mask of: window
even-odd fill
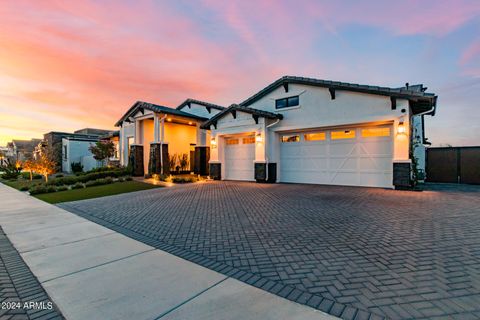
[[[355,138],[355,130],[343,130],[341,131],[332,131],[331,134],[331,138],[332,140],[345,139],[350,139]]]
[[[299,142],[300,140],[300,136],[298,135],[284,135],[283,137],[282,135],[281,142]]]
[[[226,139],[226,145],[235,145],[239,144],[239,139]]]
[[[68,151],[67,145],[64,145],[64,159],[67,160],[68,160],[67,149]]]
[[[370,128],[362,129],[361,133],[362,137],[386,137],[390,136],[390,128],[388,127],[378,127],[376,128]]]
[[[255,137],[247,137],[243,138],[242,142],[244,143],[242,144],[251,144],[255,143]]]
[[[278,98],[275,102],[275,105],[276,109],[280,109],[285,108],[297,106],[299,105],[299,96],[295,96],[291,97],[279,99]]]
[[[305,141],[315,141],[324,140],[326,139],[326,135],[325,132],[318,132],[314,133],[304,134],[304,137]]]

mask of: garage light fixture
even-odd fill
[[[406,129],[403,121],[400,121],[397,128],[397,133],[400,134],[404,134],[406,133]]]
[[[167,121],[170,122],[172,121],[172,118],[167,118]]]
[[[263,142],[263,138],[261,134],[262,133],[258,133],[257,132],[256,137],[255,139],[257,143],[259,143]]]
[[[212,148],[216,148],[217,142],[215,138],[216,137],[212,137],[210,142],[212,147]]]

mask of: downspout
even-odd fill
[[[160,153],[161,171],[162,176],[164,172],[163,165],[163,140],[161,135],[160,138]],[[162,123],[163,121],[163,128],[161,128],[162,134],[164,137],[164,129],[165,131],[164,123],[165,118],[166,120],[167,114],[166,114],[160,119],[160,123]]]
[[[279,123],[281,119],[277,119],[276,121],[270,124],[265,127],[265,135],[267,136],[268,133],[268,129]],[[269,172],[268,166],[269,164],[268,152],[266,152],[266,179],[268,182]],[[267,140],[266,138],[265,140]]]

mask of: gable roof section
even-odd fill
[[[262,117],[270,119],[283,119],[283,115],[281,114],[274,113],[256,109],[248,107],[235,104],[232,105],[220,112],[204,123],[201,126],[202,129],[210,129],[211,124],[212,125],[216,126],[218,120],[230,113],[235,117],[237,111],[243,112],[251,114],[253,119],[257,122],[259,117]]]
[[[173,115],[180,116],[197,120],[205,121],[208,118],[201,117],[179,110],[163,106],[145,102],[137,101],[117,122],[115,125],[116,127],[120,126],[122,122],[126,120],[137,112],[145,109],[155,112]]]
[[[188,98],[178,106],[177,107],[176,109],[179,110],[183,109],[185,106],[189,106],[192,103],[196,104],[209,108],[220,110],[224,110],[225,108],[225,107],[207,102],[202,101],[194,99]]]
[[[399,88],[394,88],[355,84],[350,83],[318,79],[292,76],[284,76],[240,103],[241,106],[248,106],[265,96],[280,86],[284,86],[288,89],[288,84],[299,84],[322,87],[334,90],[340,90],[387,96],[394,98],[406,99],[410,101],[413,110],[415,114],[427,111],[433,108],[431,114],[434,115],[436,106],[437,97],[435,94],[425,92],[426,88],[421,85],[406,86]]]

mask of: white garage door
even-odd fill
[[[344,129],[337,129],[287,134],[281,135],[280,162],[280,181],[285,182],[359,186],[392,187],[392,163],[393,157],[392,126],[375,126]]]
[[[255,137],[250,136],[248,137],[234,137],[225,139],[225,179],[230,180],[241,180],[254,181],[254,170],[255,148]]]

